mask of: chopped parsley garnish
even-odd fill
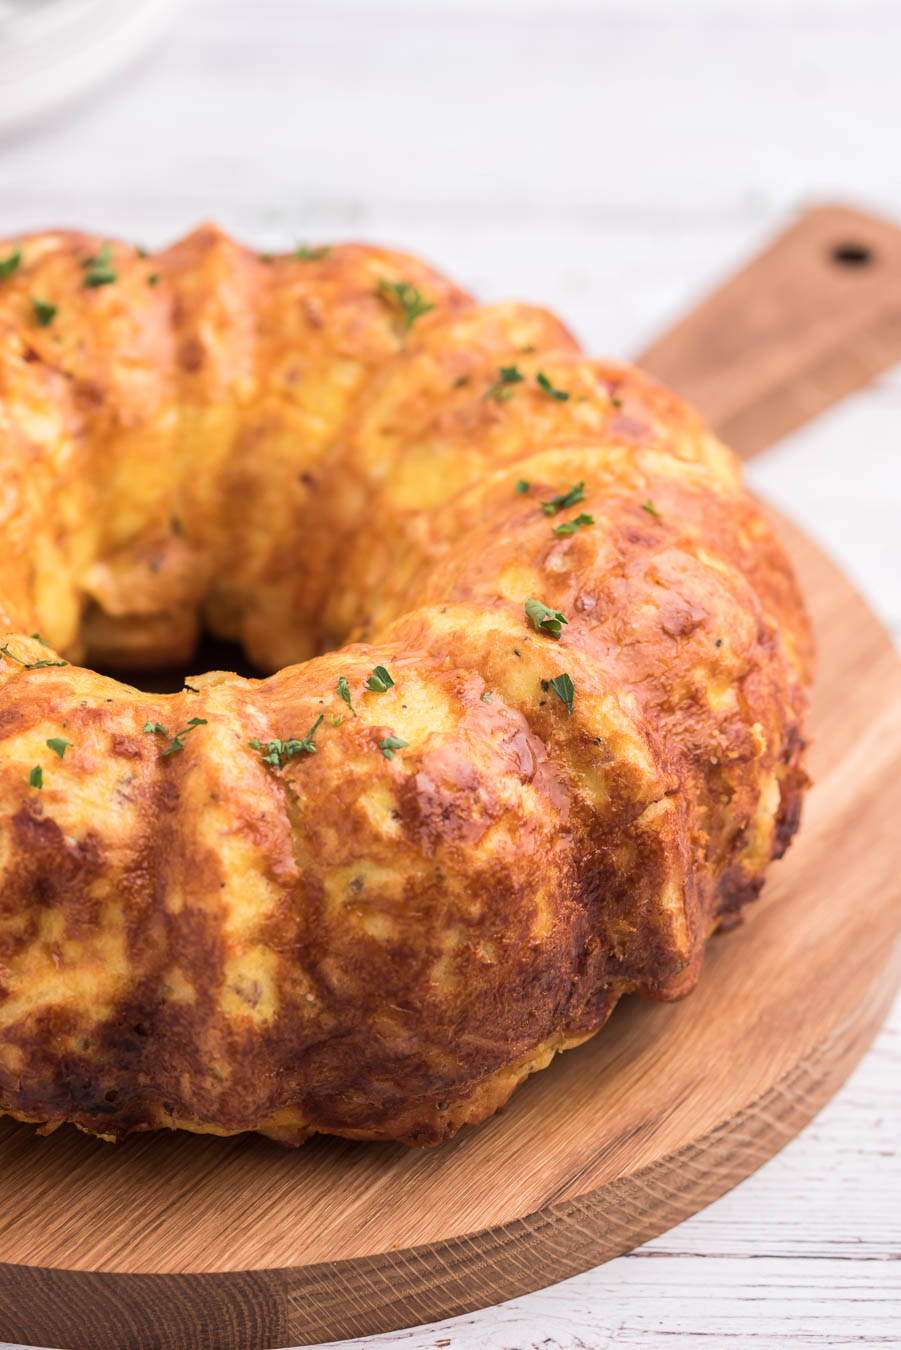
[[[339,714],[337,715],[329,715],[328,720],[329,724],[336,727],[341,725],[344,720],[344,715]]]
[[[453,388],[459,388],[468,385],[470,376],[466,375],[462,375],[453,382]]]
[[[546,515],[552,516],[584,500],[586,494],[584,490],[585,486],[584,481],[580,481],[564,493],[558,494],[548,501],[542,502],[542,509]]]
[[[147,284],[152,287],[157,285],[160,279],[160,273],[151,273],[146,277]]]
[[[137,257],[141,259],[146,259],[149,255],[148,250],[144,247],[140,245],[135,246]]]
[[[519,494],[526,494],[530,489],[530,485],[529,481],[520,479],[517,482],[515,486],[515,491]]]
[[[571,717],[573,712],[574,686],[572,679],[566,672],[548,681],[549,687],[564,704]]]
[[[31,769],[28,780],[30,786],[39,789],[43,788],[43,777],[42,768],[39,764]]]
[[[257,255],[260,261],[267,264],[271,264],[275,259],[275,255],[270,252],[262,252]]]
[[[393,759],[395,750],[406,747],[410,744],[401,738],[391,735],[382,740],[379,745],[382,754],[389,759]]]
[[[184,737],[192,730],[198,726],[207,725],[207,719],[192,718],[184,729],[172,735],[170,745],[160,753],[159,757],[165,757],[184,750]],[[161,724],[148,721],[144,724],[143,732],[167,737],[170,735]]]
[[[50,303],[42,301],[32,296],[31,303],[35,319],[39,327],[47,327],[56,315],[58,311],[56,306]]]
[[[561,612],[548,607],[536,599],[530,599],[525,602],[525,612],[537,631],[551,636],[555,639],[559,639],[562,629],[562,625],[569,623]]]
[[[48,667],[66,667],[69,663],[63,660],[55,661],[44,659],[34,662],[27,662],[16,656],[10,650],[8,644],[0,648],[0,654],[7,657],[21,665],[26,669],[34,669]]]
[[[337,691],[342,700],[346,703],[352,714],[356,717],[356,712],[352,705],[349,684],[345,676],[342,675],[338,680],[337,685]]]
[[[623,399],[615,395],[611,394],[609,399],[614,407],[619,408],[623,406]]]
[[[53,751],[62,759],[64,756],[66,748],[70,747],[74,744],[65,739],[55,737],[47,740],[46,744],[49,749]]]
[[[95,267],[86,273],[83,284],[87,288],[94,289],[117,282],[118,274],[114,269]]]
[[[0,260],[0,280],[6,279],[14,274],[18,269],[22,260],[22,252],[19,247],[6,257]]]
[[[263,762],[280,769],[286,761],[305,753],[310,754],[316,753],[316,747],[313,739],[318,728],[325,718],[321,713],[306,736],[300,739],[291,739],[284,741],[277,739],[264,743],[255,738],[249,742],[250,747],[260,751]]]
[[[37,632],[30,633],[31,638],[36,640],[44,646],[49,648],[50,644]]]
[[[567,536],[575,534],[580,527],[589,526],[594,524],[594,517],[590,514],[582,512],[574,519],[563,523],[554,528],[554,533],[558,535],[565,535]]]
[[[536,382],[545,394],[554,399],[560,401],[567,401],[570,397],[570,393],[554,387],[549,379],[543,371],[539,371],[536,377]]]
[[[652,501],[649,499],[642,505],[642,509],[652,516],[657,519],[662,519],[661,513],[657,509]]]
[[[317,261],[327,257],[331,250],[330,246],[311,248],[305,245],[301,245],[295,251],[293,255],[294,259],[302,261]]]
[[[379,282],[379,290],[382,295],[399,305],[401,310],[405,329],[409,330],[417,319],[435,308],[435,304],[425,300],[418,288],[406,281],[390,282],[383,278]]]
[[[0,281],[4,281],[18,270],[22,263],[22,248],[14,248],[14,250],[4,258],[0,258]]]
[[[82,266],[86,269],[83,283],[86,288],[96,288],[116,282],[118,278],[118,274],[110,265],[112,254],[111,244],[107,243],[102,246],[97,255],[84,260]]]
[[[485,393],[484,397],[501,401],[511,398],[513,391],[512,386],[524,380],[524,376],[515,365],[499,367],[498,377]]]
[[[481,700],[483,703],[490,704],[492,701],[492,692],[486,689],[481,695]]]
[[[385,667],[377,665],[373,670],[366,682],[366,688],[372,692],[383,693],[395,684],[393,679]]]

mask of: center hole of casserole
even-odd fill
[[[189,660],[158,668],[130,667],[118,665],[114,668],[104,666],[102,662],[91,662],[92,668],[105,675],[149,693],[171,694],[181,691],[186,681],[202,672],[217,670],[230,671],[246,678],[260,678],[264,674],[248,661],[240,644],[204,635]]]

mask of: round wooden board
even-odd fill
[[[0,1336],[70,1350],[259,1350],[390,1330],[499,1302],[585,1270],[664,1231],[733,1186],[784,1145],[827,1100],[857,1061],[880,1023],[901,974],[901,664],[890,640],[835,566],[795,529],[781,525],[814,613],[822,660],[812,719],[812,789],[800,834],[739,929],[712,941],[697,992],[677,1006],[626,1000],[602,1034],[531,1079],[496,1118],[431,1152],[318,1138],[294,1152],[253,1137],[144,1136],[112,1147],[65,1128],[42,1140],[27,1126],[0,1122]]]

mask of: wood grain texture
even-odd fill
[[[840,206],[823,206],[809,212],[731,280],[637,358],[639,364],[696,404],[725,440],[743,458],[757,453],[901,360],[901,232],[894,225]]]
[[[262,1141],[151,1137],[110,1148],[66,1130],[37,1142],[29,1128],[6,1123],[0,1133],[0,1325],[5,1336],[81,1350],[160,1346],[258,1347],[375,1332],[500,1301],[586,1269],[671,1226],[754,1170],[804,1124],[843,1079],[871,1038],[899,980],[901,834],[892,827],[901,807],[901,674],[891,643],[837,569],[795,530],[782,526],[813,609],[822,651],[822,673],[814,709],[813,789],[804,830],[742,930],[712,944],[699,990],[682,1005],[656,1007],[629,1000],[603,1035],[529,1082],[500,1117],[431,1154],[320,1139],[293,1155]]]

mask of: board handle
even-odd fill
[[[842,206],[824,205],[808,211],[763,252],[637,358],[637,364],[697,405],[719,436],[743,458],[749,458],[901,360],[901,228]]]

